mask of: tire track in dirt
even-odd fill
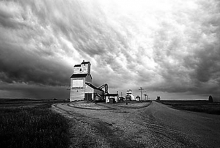
[[[141,148],[145,146],[142,144],[137,143],[137,142],[130,139],[121,139],[123,132],[122,130],[118,128],[113,126],[114,124],[102,121],[96,118],[91,118],[87,116],[82,115],[72,111],[69,111],[60,107],[56,105],[53,105],[52,109],[62,114],[70,119],[75,120],[80,124],[80,125],[85,127],[87,133],[91,134],[92,132],[91,139],[92,139],[96,142],[95,143],[93,146],[91,145],[88,147],[104,147],[109,148],[107,147],[116,148]],[[60,104],[63,105],[67,105],[65,104]]]
[[[160,143],[160,146],[158,147],[172,147],[179,148],[177,147],[183,148],[181,147],[192,148],[198,148],[203,147],[199,144],[194,142],[187,134],[180,131],[164,124],[164,123],[159,120],[157,120],[150,110],[141,110],[139,114],[132,117],[133,119],[136,118],[135,120],[137,124],[139,124],[146,128],[142,131],[144,135],[146,132],[146,130],[152,134],[150,135],[154,135],[151,138],[151,140],[155,141],[155,143]]]
[[[181,111],[174,109],[172,109],[164,105],[160,104],[154,101],[150,107],[140,111],[140,112],[132,117],[130,118],[132,119],[136,117],[135,121],[140,121],[136,124],[140,124],[147,127],[150,132],[157,137],[158,141],[165,147],[188,147],[192,148],[197,147],[197,148],[216,147],[220,146],[216,143],[220,143],[218,139],[211,134],[214,130],[214,134],[217,134],[214,129],[220,129],[212,127],[212,124],[215,125],[219,122],[219,116],[212,116],[212,115]],[[213,139],[207,136],[207,135],[213,136]],[[214,122],[210,124],[210,120]],[[213,120],[216,118],[216,121]]]
[[[211,143],[211,140],[208,136],[208,141],[203,140],[205,136],[206,132],[200,132],[199,129],[204,130],[210,129],[214,134],[218,135],[218,132],[213,131],[212,127],[207,127],[207,123],[209,123],[209,120],[214,122],[215,127],[220,120],[219,119],[215,122],[212,117],[202,114],[197,115],[196,113],[185,112],[173,109],[153,101],[149,106],[145,105],[138,107],[129,108],[128,106],[115,105],[109,104],[95,104],[97,107],[100,106],[108,109],[100,110],[92,110],[74,107],[74,105],[60,104],[54,106],[55,110],[60,108],[62,114],[66,114],[71,118],[78,121],[82,127],[85,125],[88,127],[88,131],[92,133],[93,137],[98,137],[98,140],[94,147],[147,147],[184,148],[215,147],[218,145],[215,137],[214,136],[215,143]]]
[[[123,143],[123,147],[171,147],[171,141],[169,144],[165,143],[162,145],[160,141],[157,136],[158,136],[158,131],[157,133],[154,129],[154,132],[152,127],[146,126],[149,124],[137,124],[138,119],[133,117],[131,118],[128,117],[135,114],[137,115],[135,116],[139,115],[140,111],[148,106],[149,105],[145,105],[140,107],[131,108],[127,107],[121,107],[116,105],[102,104],[100,105],[103,106],[110,108],[112,110],[108,110],[111,114],[115,114],[116,119],[118,114],[123,114],[119,120],[114,121],[113,119],[111,120],[107,120],[107,121],[102,118],[98,118],[98,119],[93,115],[92,119],[90,115],[84,116],[84,119],[88,120],[89,119],[93,120],[95,124],[90,124],[93,122],[89,121],[90,125],[100,130],[101,129],[105,130],[104,134],[105,133],[111,133],[106,131],[113,131],[110,137],[112,138],[108,138],[110,134],[107,134],[101,135],[107,138],[105,140],[110,142],[112,147],[119,147],[120,144],[121,143]],[[153,126],[154,128],[160,125],[154,124]],[[70,106],[69,107],[78,109],[78,107]],[[106,117],[110,115],[108,113],[107,114],[106,112]],[[93,109],[92,108],[91,112],[95,110]],[[88,111],[90,109],[84,109]],[[81,121],[82,119],[82,114],[81,116]],[[118,141],[121,141],[119,144]],[[142,119],[141,122],[143,123]],[[132,120],[135,119],[135,121]],[[177,144],[174,145],[177,146]],[[117,143],[116,145],[114,144]]]

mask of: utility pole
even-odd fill
[[[141,91],[141,101],[142,99],[142,91],[144,90],[141,86],[139,90]]]

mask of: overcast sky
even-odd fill
[[[92,65],[92,71],[93,83],[98,86],[106,83],[109,85],[111,93],[121,92],[125,93],[127,89],[132,89],[137,96],[138,90],[142,86],[153,100],[158,95],[166,99],[176,99],[180,98],[191,99],[207,99],[209,94],[216,97],[220,97],[220,0],[214,0],[106,0],[7,0],[5,1],[0,1],[0,97],[8,97],[19,98],[23,97],[36,98],[69,98],[69,90],[65,90],[69,87],[70,77],[73,72],[73,66],[82,62],[82,60],[90,61]]]

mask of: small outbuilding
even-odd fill
[[[118,102],[119,99],[118,94],[107,94],[105,95],[106,103],[114,103]]]

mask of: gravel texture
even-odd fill
[[[183,147],[187,148],[192,147],[192,148],[201,147],[220,147],[220,116],[201,113],[196,113],[178,110],[170,108],[168,106],[155,102],[131,103],[127,105],[121,103],[115,104],[96,103],[76,102],[78,103],[60,104],[54,105],[52,109],[68,117],[74,125],[71,131],[74,135],[82,138],[72,139],[72,147],[131,147],[129,148],[138,147],[157,147],[174,148]],[[84,143],[88,143],[90,145],[85,145]]]

